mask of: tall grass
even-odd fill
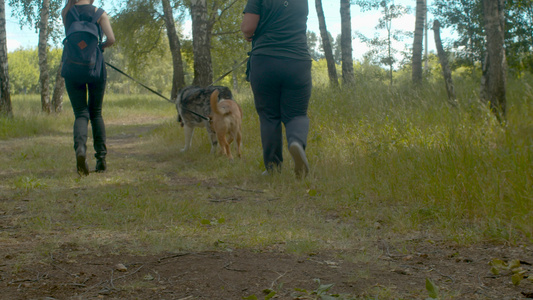
[[[361,83],[354,89],[314,87],[310,108],[311,128],[307,150],[312,174],[301,182],[292,175],[290,155],[286,151],[283,173],[268,177],[260,176],[263,169],[258,123],[250,90],[235,94],[244,111],[244,158],[229,162],[223,157],[210,154],[205,130],[196,130],[192,151],[182,154],[183,133],[176,121],[176,111],[172,105],[154,96],[107,95],[104,111],[109,139],[108,173],[79,178],[75,173],[71,134],[72,112],[67,102],[63,113],[52,117],[39,113],[39,98],[14,96],[14,119],[1,119],[0,196],[14,201],[0,201],[0,210],[11,211],[22,199],[28,206],[26,215],[13,221],[27,230],[47,236],[50,243],[68,241],[129,249],[135,252],[186,249],[202,249],[243,247],[265,249],[280,248],[290,252],[303,253],[326,248],[351,251],[372,245],[379,237],[401,242],[420,237],[469,244],[487,240],[514,243],[531,243],[533,236],[533,171],[532,80],[528,77],[509,82],[508,117],[504,125],[500,124],[486,107],[476,100],[477,85],[464,81],[458,83],[459,106],[455,108],[447,106],[444,88],[439,84],[429,84],[420,90],[408,86],[390,87],[377,83]]]

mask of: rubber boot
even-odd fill
[[[96,167],[95,170],[97,173],[101,173],[105,172],[107,168],[106,161],[105,157],[97,157]]]
[[[77,147],[76,151],[77,171],[80,176],[85,176],[89,175],[89,171],[88,164],[86,158],[86,147],[85,145],[81,145]]]

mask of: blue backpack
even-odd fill
[[[63,66],[61,72],[62,77],[76,82],[91,83],[101,81],[104,74],[104,60],[100,45],[102,41],[102,35],[100,27],[97,21],[104,12],[100,7],[95,13],[91,21],[81,21],[79,12],[74,5],[68,12],[74,20],[66,33],[66,37],[63,42],[64,47],[62,57]]]

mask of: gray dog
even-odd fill
[[[176,108],[178,112],[178,121],[185,130],[185,145],[182,151],[187,151],[191,146],[193,133],[195,127],[205,127],[209,135],[212,147],[211,148],[211,152],[215,151],[217,144],[217,138],[215,133],[210,126],[209,121],[201,117],[209,118],[211,112],[210,97],[214,90],[219,90],[219,95],[218,99],[234,99],[229,88],[221,86],[212,86],[205,88],[194,86],[190,86],[180,90],[174,102],[176,103]]]

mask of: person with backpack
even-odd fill
[[[107,153],[105,124],[102,115],[102,108],[105,91],[107,75],[102,52],[106,48],[114,44],[115,38],[110,22],[109,16],[100,8],[93,6],[94,0],[68,0],[62,11],[62,17],[65,28],[66,36],[64,43],[61,74],[64,78],[66,89],[74,112],[75,118],[73,129],[74,143],[74,148],[76,155],[77,173],[85,176],[89,174],[89,169],[87,161],[87,149],[88,123],[90,119],[93,135],[93,146],[95,151],[96,165],[95,172],[103,172],[107,169],[106,160]],[[106,38],[105,42],[101,42],[103,34]]]

